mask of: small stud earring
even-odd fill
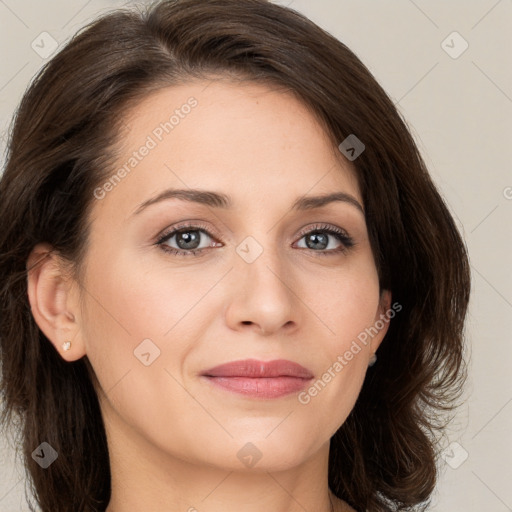
[[[62,344],[62,347],[65,352],[66,351],[70,350],[71,346],[71,341],[67,341]]]
[[[368,363],[368,365],[369,367],[374,365],[377,359],[377,356],[374,352],[371,357]]]

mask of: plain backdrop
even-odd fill
[[[512,74],[511,70],[512,0],[281,0],[277,2],[302,12],[346,44],[358,55],[393,99],[408,123],[435,181],[446,199],[467,243],[471,260],[473,288],[467,331],[470,360],[467,398],[449,432],[449,439],[441,466],[442,474],[431,510],[435,512],[512,512],[512,390],[510,372],[512,365],[512,274],[510,268],[512,252],[511,222],[512,218]],[[60,45],[87,22],[108,10],[135,2],[96,0],[48,0],[41,2],[22,0],[0,0],[0,148],[3,163],[6,131],[12,115],[31,79],[47,58],[32,48],[46,32]],[[15,463],[14,453],[2,437],[0,441],[0,512],[29,511],[24,496],[26,482],[21,467]]]

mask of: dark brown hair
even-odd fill
[[[345,45],[295,11],[261,0],[183,0],[158,2],[144,11],[114,10],[85,27],[42,68],[20,102],[10,133],[5,170],[0,182],[0,322],[2,425],[16,424],[33,493],[43,512],[104,511],[110,499],[110,470],[106,434],[93,382],[94,373],[86,356],[76,362],[66,363],[34,322],[27,296],[26,259],[38,242],[48,242],[80,279],[80,265],[87,250],[90,208],[94,202],[93,190],[111,175],[124,112],[153,90],[217,76],[272,84],[294,93],[320,120],[335,146],[352,133],[365,144],[365,150],[354,162],[363,197],[368,229],[382,289],[389,289],[403,309],[392,321],[380,349],[378,363],[369,369],[354,410],[332,438],[329,460],[329,484],[332,491],[359,511],[424,510],[436,483],[440,435],[450,420],[466,376],[463,335],[470,285],[466,249],[447,207],[434,186],[411,135],[391,100],[356,56]],[[30,455],[45,440],[59,453],[59,458],[44,471]]]

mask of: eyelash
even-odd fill
[[[164,252],[179,256],[196,256],[200,255],[207,249],[215,248],[213,247],[198,249],[183,250],[177,249],[164,245],[172,236],[181,232],[194,231],[199,231],[204,233],[211,238],[214,239],[213,235],[209,232],[206,226],[199,223],[195,224],[184,223],[173,227],[170,231],[166,232],[159,238],[155,244],[159,246]],[[301,231],[299,240],[307,235],[319,232],[324,232],[334,236],[343,244],[341,248],[328,250],[316,250],[308,248],[301,248],[317,253],[322,256],[326,256],[343,253],[353,247],[355,244],[354,240],[343,230],[333,226],[322,224],[318,224],[305,231]]]

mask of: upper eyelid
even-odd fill
[[[167,231],[165,230],[158,238],[157,244],[168,240],[180,232],[188,230],[195,231],[200,231],[206,233],[211,238],[222,242],[222,238],[218,235],[214,233],[211,233],[211,230],[202,225],[193,223],[182,225],[179,222],[178,225],[171,228]],[[339,235],[344,236],[350,239],[352,238],[346,230],[337,226],[331,225],[325,222],[315,222],[312,226],[301,229],[298,235],[301,238],[314,231],[327,231],[332,230],[331,236]],[[338,229],[342,232],[337,233]]]
[[[198,224],[182,225],[179,222],[178,225],[168,229],[165,229],[161,234],[157,236],[157,241],[161,241],[166,240],[170,238],[179,232],[188,230],[195,231],[200,231],[204,232],[211,237],[220,238],[218,234],[217,236],[214,229],[211,233],[212,230]]]

